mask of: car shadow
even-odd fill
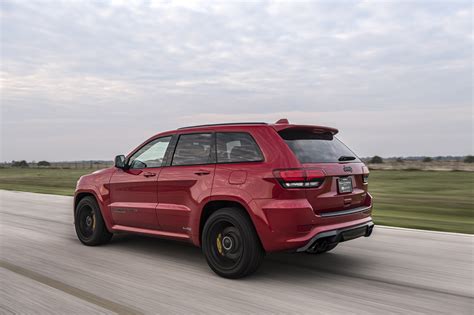
[[[319,278],[327,280],[328,277],[334,277],[343,275],[348,276],[353,276],[363,269],[371,268],[371,261],[362,255],[350,255],[341,250],[338,254],[338,247],[331,252],[317,255],[302,253],[283,252],[267,254],[261,267],[254,275],[244,279],[246,281],[261,280],[267,278],[284,281],[288,280],[304,282],[309,281],[313,282]],[[205,258],[200,249],[189,243],[146,236],[127,234],[115,235],[112,240],[107,246],[122,250],[139,254],[143,253],[154,256],[158,259],[163,258],[170,259],[174,261],[182,261],[194,268],[213,274],[206,262]]]
[[[165,254],[177,259],[194,258],[201,256],[201,249],[187,242],[156,237],[134,234],[118,234],[113,237],[111,241],[107,246],[128,248],[126,250],[141,251],[156,255],[161,255]]]

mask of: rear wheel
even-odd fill
[[[114,235],[107,230],[98,205],[94,197],[88,196],[80,200],[75,210],[75,228],[77,236],[82,243],[89,246],[93,246],[107,243],[112,237]]]
[[[264,252],[252,223],[246,214],[237,208],[223,208],[212,214],[206,222],[203,230],[202,243],[202,249],[208,263],[212,270],[219,275],[226,278],[240,278],[251,274],[257,270],[263,260]]]

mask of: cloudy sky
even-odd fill
[[[17,1],[1,0],[1,117],[2,133],[1,160],[53,160],[112,159],[114,155],[127,152],[154,133],[186,125],[230,121],[275,121],[284,116],[294,123],[329,125],[340,129],[340,137],[361,156],[444,155],[462,155],[473,153],[472,125],[473,121],[473,10],[471,1],[377,1],[307,1],[220,2],[120,1]]]

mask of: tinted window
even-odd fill
[[[130,168],[135,169],[148,168],[161,167],[163,160],[165,154],[169,143],[172,137],[165,137],[163,138],[156,139],[146,144],[135,153],[132,156],[129,161]]]
[[[262,161],[263,157],[260,150],[254,140],[249,134],[245,133],[217,133],[217,163],[245,162]]]
[[[212,134],[207,133],[205,134],[189,134],[180,136],[176,147],[172,162],[172,165],[186,165],[207,164],[211,162],[211,154]]]
[[[285,130],[284,132],[280,132],[280,134],[290,148],[295,154],[301,163],[316,163],[339,162],[339,158],[343,157],[354,157],[346,161],[358,162],[360,161],[355,154],[340,141],[331,134],[329,133],[312,133],[304,131],[291,131]]]

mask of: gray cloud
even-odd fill
[[[413,2],[289,2],[282,1],[248,2],[140,1],[133,2],[1,1],[1,52],[2,160],[23,159],[64,160],[98,158],[110,159],[114,154],[126,152],[153,133],[187,124],[243,120],[274,120],[284,116],[295,122],[333,125],[341,129],[341,136],[361,155],[427,155],[472,153],[472,7],[470,1],[440,2],[423,1]]]

